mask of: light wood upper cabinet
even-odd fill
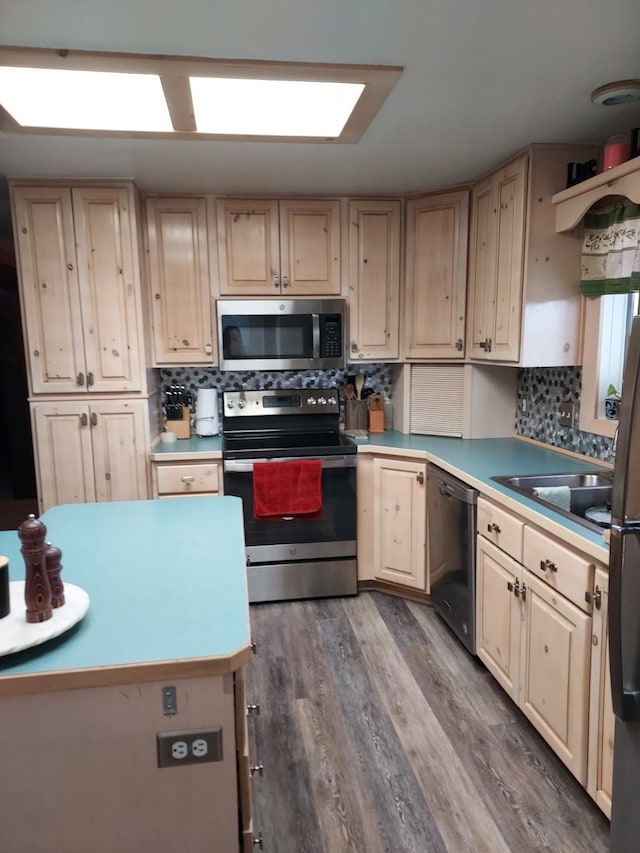
[[[582,162],[598,154],[593,146],[536,145],[476,183],[472,191],[469,254],[469,277],[467,323],[467,354],[471,359],[511,363],[520,367],[579,365],[581,298],[579,289],[581,242],[581,233],[556,234],[553,195],[565,185],[568,162]]]
[[[528,157],[523,156],[475,186],[472,195],[472,210],[469,333],[470,355],[475,358],[486,358],[491,360],[518,361],[519,355],[522,284],[522,261],[524,249],[524,223]]]
[[[12,187],[15,232],[29,377],[32,393],[62,394],[84,392],[120,392],[141,391],[143,384],[142,319],[134,195],[132,187],[89,187],[75,188],[16,185]]]
[[[363,360],[386,361],[399,358],[400,246],[400,202],[396,200],[350,200],[349,205],[349,322],[350,330],[348,357],[350,361]]]
[[[89,403],[70,401],[31,403],[40,508],[41,513],[58,504],[148,499],[147,455],[148,437],[147,405],[145,401],[129,399],[125,400],[96,400]]]
[[[407,255],[405,305],[405,358],[410,359],[462,359],[464,355],[465,312],[467,268],[468,222],[469,195],[466,190],[409,200],[407,204]]]
[[[340,202],[336,200],[291,200],[229,199],[216,200],[219,277],[218,292],[224,296],[268,296],[281,294],[294,296],[339,295],[341,291],[340,268]]]
[[[415,588],[424,592],[426,588],[426,462],[386,458],[375,458],[373,462],[374,502],[374,578]]]
[[[215,357],[213,303],[210,292],[206,200],[202,198],[147,198],[146,203],[146,219],[149,259],[149,299],[153,330],[153,356],[155,365],[180,364],[213,364]]]

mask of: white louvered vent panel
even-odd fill
[[[464,378],[464,365],[413,365],[411,375],[411,406],[410,433],[450,436],[462,436],[463,428]]]

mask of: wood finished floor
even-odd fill
[[[379,593],[363,593],[353,598],[251,605],[252,636],[259,648],[247,669],[247,700],[261,704],[261,715],[249,717],[251,761],[264,763],[264,775],[252,778],[254,829],[262,832],[267,853],[445,853],[492,853],[542,851],[549,853],[595,853],[608,850],[609,822],[480,663],[468,655],[430,606]]]

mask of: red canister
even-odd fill
[[[602,171],[605,171],[625,162],[630,158],[631,150],[631,145],[630,140],[627,136],[619,135],[608,139],[604,147]]]

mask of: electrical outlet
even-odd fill
[[[574,424],[574,402],[561,402],[559,405],[559,422],[561,426],[573,428]]]
[[[221,761],[223,757],[222,748],[222,728],[219,727],[192,732],[169,732],[157,734],[157,767],[174,767],[189,764],[199,764],[203,763]]]

